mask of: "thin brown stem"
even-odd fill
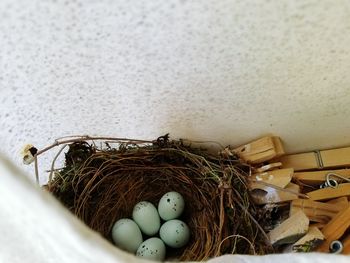
[[[102,140],[107,140],[119,142],[141,143],[151,143],[154,141],[142,140],[130,139],[124,138],[104,137],[96,137],[86,136],[82,136],[78,138],[69,139],[60,141],[61,140],[57,140],[52,144],[38,151],[36,155],[38,156],[39,155],[55,147],[63,144],[67,144],[77,142],[87,141]]]
[[[34,158],[35,174],[36,182],[39,186],[39,178],[38,159],[36,154],[34,157]]]
[[[59,156],[62,152],[67,146],[67,144],[66,144],[64,145],[63,145],[54,158],[51,165],[51,169],[50,171],[48,185],[48,186],[50,190],[53,175],[55,168],[54,170],[55,163]]]

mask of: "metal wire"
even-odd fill
[[[336,177],[339,179],[341,179],[347,182],[350,182],[350,179],[335,173],[329,173],[326,175],[326,179],[324,183],[320,185],[320,188],[324,188],[328,187],[333,188],[337,188],[339,185],[338,181],[330,178],[331,176]]]
[[[330,243],[330,247],[329,248],[331,253],[336,254],[340,254],[343,250],[343,244],[342,242],[338,240],[335,240]]]

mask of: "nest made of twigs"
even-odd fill
[[[82,220],[91,228],[102,234],[105,238],[111,241],[111,230],[114,223],[121,218],[130,217],[135,204],[144,200],[149,201],[156,205],[162,195],[169,191],[175,191],[182,194],[186,203],[185,211],[181,219],[189,225],[191,233],[190,243],[183,248],[167,254],[173,258],[189,261],[198,261],[229,253],[250,254],[264,254],[272,250],[266,243],[266,237],[258,222],[257,210],[250,198],[246,184],[247,167],[234,156],[226,157],[210,154],[201,148],[185,145],[183,141],[170,141],[167,135],[149,143],[131,141],[119,141],[116,148],[107,143],[104,149],[83,141],[71,143],[65,157],[65,167],[55,172],[54,177],[49,182],[47,187],[69,210]]]

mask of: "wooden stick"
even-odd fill
[[[350,196],[350,183],[342,183],[344,184],[339,184],[338,187],[334,188],[329,187],[317,190],[307,193],[311,200],[316,200],[314,201],[321,200],[327,200],[339,197],[346,196]]]
[[[331,220],[330,219],[337,215],[337,213],[341,211],[344,207],[342,204],[338,205],[339,204],[330,204],[303,199],[296,199],[291,202],[290,216],[296,213],[301,210],[302,211],[307,215],[310,221],[318,222],[323,223],[327,223]]]
[[[294,154],[283,156],[280,160],[283,164],[282,168],[293,168],[297,171],[301,171],[317,169],[330,168],[337,168],[346,167],[350,166],[350,147],[346,147],[342,148],[326,150],[310,152],[306,153]]]
[[[327,204],[331,204],[335,205],[340,208],[340,210],[346,209],[348,207],[349,203],[348,198],[346,197],[338,197],[340,198],[332,199],[331,200],[327,202]]]
[[[261,173],[272,170],[278,168],[282,166],[282,163],[280,162],[275,162],[277,163],[273,163],[266,165],[264,165],[260,167],[255,170],[256,173]]]
[[[317,228],[322,230],[323,228],[326,224],[327,223],[314,223],[309,225],[311,226],[309,227],[317,227]]]
[[[345,147],[343,148],[333,149],[321,151],[321,155],[323,160],[323,166],[326,167],[341,167],[350,165],[350,147]]]
[[[285,154],[285,153],[282,142],[280,138],[281,137],[273,136],[272,138],[274,146],[276,153],[275,159],[276,158],[277,158]]]
[[[291,181],[294,172],[295,171],[291,168],[287,169],[280,169],[252,175],[252,176],[248,178],[251,179],[249,185],[250,189],[256,189],[256,188],[264,190],[266,189],[266,186],[258,182],[264,182],[270,185],[274,185],[283,188],[285,188]]]
[[[345,232],[350,226],[350,206],[348,206],[348,208],[338,213],[322,230],[323,235],[325,236],[325,240],[322,244],[318,249],[317,251],[322,252],[329,252],[329,248],[330,244],[332,241],[340,239]]]
[[[284,152],[281,141],[278,137],[264,137],[244,145],[243,145],[232,150],[237,154],[237,155],[245,161],[249,163],[255,164],[270,160],[279,157],[284,154]]]
[[[323,183],[326,179],[326,175],[330,173],[335,173],[340,175],[346,178],[350,178],[350,169],[342,169],[338,170],[327,170],[317,171],[299,172],[295,172],[293,176],[293,179],[312,185],[319,185]],[[338,181],[342,181],[339,178],[335,177],[330,177],[333,179]]]
[[[290,182],[285,189],[282,188],[277,190],[277,189],[270,187],[271,188],[266,188],[266,190],[256,189],[250,192],[255,203],[258,204],[279,203],[293,200],[297,199],[300,194],[300,189],[299,185],[294,184]]]
[[[343,249],[342,254],[344,254],[349,255],[350,253],[350,234],[348,235],[346,235],[348,236],[344,238],[342,242],[343,244]]]
[[[280,158],[279,161],[282,162],[282,168],[294,168],[295,171],[299,171],[316,169],[319,167],[314,153],[310,153],[305,153],[290,155],[286,155]]]

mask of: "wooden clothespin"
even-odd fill
[[[300,186],[293,183],[289,183],[285,188],[278,189],[271,187],[266,187],[265,190],[259,189],[255,189],[251,191],[251,195],[253,199],[253,201],[257,204],[263,204],[278,203],[285,202],[297,199],[300,192]]]
[[[269,187],[266,185],[272,185],[284,188],[291,182],[293,176],[294,170],[291,168],[287,169],[279,169],[265,172],[261,173],[255,174],[248,178],[250,182],[249,187],[251,190],[256,189],[260,189],[265,190]]]
[[[258,168],[256,168],[254,172],[257,173],[261,173],[272,170],[278,168],[282,166],[282,163],[280,162],[275,162],[277,163],[272,163],[265,165],[262,166]]]
[[[343,245],[343,249],[342,254],[346,254],[349,255],[350,253],[350,234],[346,236],[342,241]]]
[[[321,230],[323,229],[323,227],[327,224],[325,223],[313,223],[309,225],[311,226],[309,227],[316,227]]]
[[[337,213],[341,211],[344,207],[342,204],[329,204],[315,201],[306,199],[296,199],[291,202],[290,215],[292,215],[298,212],[299,211],[303,211],[308,217],[310,221],[322,223],[328,223],[333,217],[337,215]]]
[[[348,198],[346,197],[340,197],[338,198],[329,200],[327,203],[327,204],[331,204],[336,205],[340,210],[338,211],[346,209],[348,207],[349,203]]]
[[[264,137],[257,140],[241,146],[231,150],[238,155],[242,159],[247,162],[252,164],[256,164],[264,162],[281,156],[285,153],[283,148],[282,143],[279,137]]]
[[[317,251],[322,252],[329,252],[329,247],[332,241],[337,240],[338,240],[343,236],[345,232],[350,226],[350,206],[348,206],[348,208],[344,210],[339,212],[327,225],[323,227],[322,232],[325,237],[325,240],[318,249]]]
[[[302,182],[311,185],[319,185],[323,183],[326,179],[327,174],[331,173],[335,173],[340,175],[344,177],[345,178],[350,178],[350,169],[342,169],[338,170],[329,170],[315,171],[299,172],[295,172],[293,178],[294,180]],[[331,178],[338,181],[340,181],[340,179],[335,177]]]
[[[350,147],[344,147],[344,148],[316,151],[305,153],[286,155],[280,158],[279,161],[283,164],[282,168],[293,168],[297,171],[302,171],[319,169],[332,168],[337,168],[346,167],[350,166]]]
[[[344,184],[340,184],[335,188],[329,187],[309,192],[307,194],[311,200],[316,200],[314,201],[321,200],[327,200],[344,196],[350,196],[350,183],[342,183]]]

